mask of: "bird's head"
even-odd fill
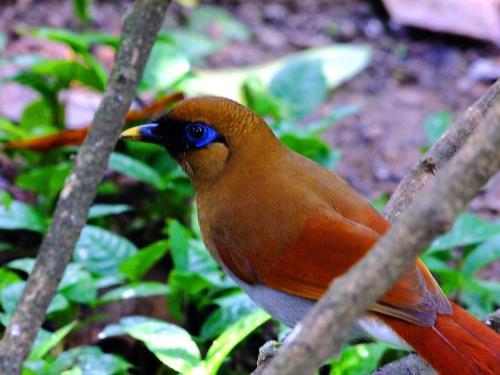
[[[122,133],[120,139],[153,143],[164,146],[167,151],[180,165],[188,175],[196,186],[212,182],[218,178],[224,173],[229,160],[245,159],[248,163],[254,158],[263,157],[267,150],[278,143],[277,139],[264,121],[252,111],[233,101],[222,97],[205,96],[184,100],[169,112],[155,121],[151,123],[128,129]]]

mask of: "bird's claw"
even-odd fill
[[[279,351],[281,347],[282,343],[274,340],[269,340],[271,341],[267,341],[264,345],[259,348],[259,353],[257,361],[257,366],[258,366],[269,358],[271,358],[275,356]]]

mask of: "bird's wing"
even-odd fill
[[[259,272],[259,267],[253,268],[254,278],[268,287],[305,298],[318,299],[323,295],[333,279],[343,274],[367,253],[381,235],[376,231],[336,214],[329,214],[321,217],[315,217],[307,221],[303,231],[295,242],[286,250],[281,252],[281,256],[271,267],[267,267],[265,273]],[[416,265],[411,267],[389,292],[382,296],[370,310],[390,316],[399,318],[419,325],[428,326],[434,323],[436,312],[444,313],[451,309],[449,303],[430,273],[421,262],[417,261]]]

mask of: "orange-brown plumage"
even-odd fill
[[[389,223],[340,177],[290,150],[280,143],[263,120],[247,109],[227,99],[212,97],[185,100],[155,124],[125,133],[125,137],[139,138],[164,145],[190,177],[197,192],[196,201],[204,241],[213,256],[253,299],[278,318],[293,326],[313,302],[321,297],[333,279],[343,274],[370,250],[372,246],[389,227]],[[402,340],[410,345],[443,374],[455,374],[456,366],[449,361],[473,363],[470,373],[500,374],[498,351],[487,347],[500,347],[499,336],[447,300],[423,263],[417,261],[394,286],[371,307],[364,323],[365,328],[373,324],[387,326]],[[435,356],[442,349],[447,356]]]

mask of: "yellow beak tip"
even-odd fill
[[[142,137],[139,130],[139,126],[131,128],[130,128],[122,132],[119,137],[119,140],[124,141],[122,140],[136,141],[140,141]]]

